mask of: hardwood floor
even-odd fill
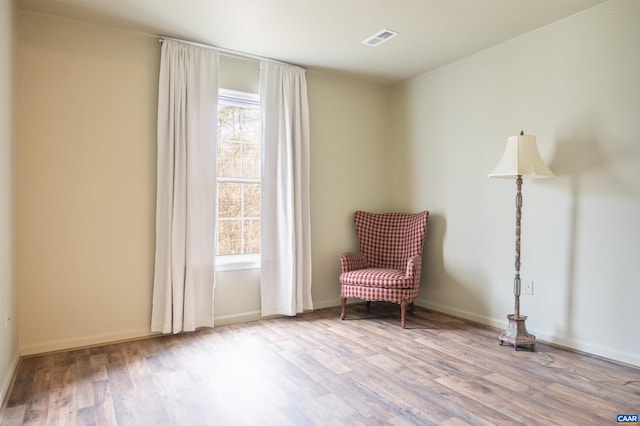
[[[500,331],[416,307],[416,314],[407,316],[407,330],[399,328],[399,306],[373,303],[368,313],[364,305],[348,306],[346,321],[339,321],[339,307],[320,310],[293,318],[272,319],[175,336],[155,338],[27,358],[22,360],[1,417],[1,425],[41,424],[80,425],[449,425],[471,424],[614,425],[618,414],[640,413],[640,369],[572,352],[538,342],[535,353],[497,344]]]

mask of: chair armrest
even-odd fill
[[[342,253],[340,261],[342,273],[343,273],[355,270],[364,269],[368,267],[367,261],[365,256],[363,252],[354,253],[352,252]]]
[[[405,274],[407,278],[418,277],[420,276],[421,268],[421,263],[422,259],[421,256],[414,256],[409,258],[407,264]]]

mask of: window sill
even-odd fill
[[[245,270],[246,269],[259,269],[261,265],[260,260],[260,254],[251,254],[249,255],[236,255],[216,256],[215,261],[215,271]]]

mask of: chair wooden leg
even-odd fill
[[[340,319],[343,320],[345,319],[346,311],[346,302],[347,298],[345,297],[341,297],[341,312]]]
[[[407,302],[406,300],[402,300],[401,303],[401,326],[403,329],[406,328],[405,317],[406,312]]]

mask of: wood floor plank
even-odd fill
[[[14,405],[10,407],[6,407],[3,413],[0,414],[0,424],[4,426],[15,426],[24,424],[24,418],[26,409],[26,405],[22,404],[20,405]]]
[[[323,309],[293,317],[277,318],[187,333],[30,357],[21,360],[0,421],[3,425],[190,425],[409,425],[559,425],[570,424],[593,425],[612,423],[618,413],[640,411],[640,369],[537,342],[537,353],[498,345],[499,330],[421,308],[407,318],[407,329],[399,327],[399,306],[375,302],[368,310],[365,305],[348,305],[346,321],[339,320],[340,308]]]
[[[490,382],[484,381],[479,378],[475,378],[467,380],[456,377],[449,376],[437,379],[436,381],[454,391],[466,396],[491,409],[501,413],[516,422],[531,425],[547,425],[554,424],[554,419],[538,407],[532,408],[529,400],[525,399],[513,398],[513,392],[507,389],[500,389],[500,386],[492,386]]]
[[[100,378],[103,376],[100,374],[96,376],[97,380],[93,381],[93,395],[95,407],[95,416],[97,425],[115,425],[117,424],[113,402],[108,380]]]
[[[24,359],[19,363],[19,367],[17,371],[16,378],[14,382],[12,392],[8,395],[7,402],[7,406],[11,407],[19,405],[24,405],[27,401],[31,392],[34,376],[39,362],[38,359]]]
[[[43,424],[46,420],[48,415],[49,403],[51,396],[51,391],[53,368],[53,357],[46,356],[33,359],[37,362],[37,367],[35,371],[31,388],[30,397],[27,403],[24,420],[24,424]]]
[[[76,422],[78,425],[89,426],[98,426],[96,415],[96,408],[94,405],[81,408],[77,409]]]
[[[93,370],[90,364],[90,358],[89,354],[76,357],[75,366],[75,393],[74,397],[75,399],[76,409],[81,409],[94,406],[95,404],[93,390],[93,380],[92,376]]]

